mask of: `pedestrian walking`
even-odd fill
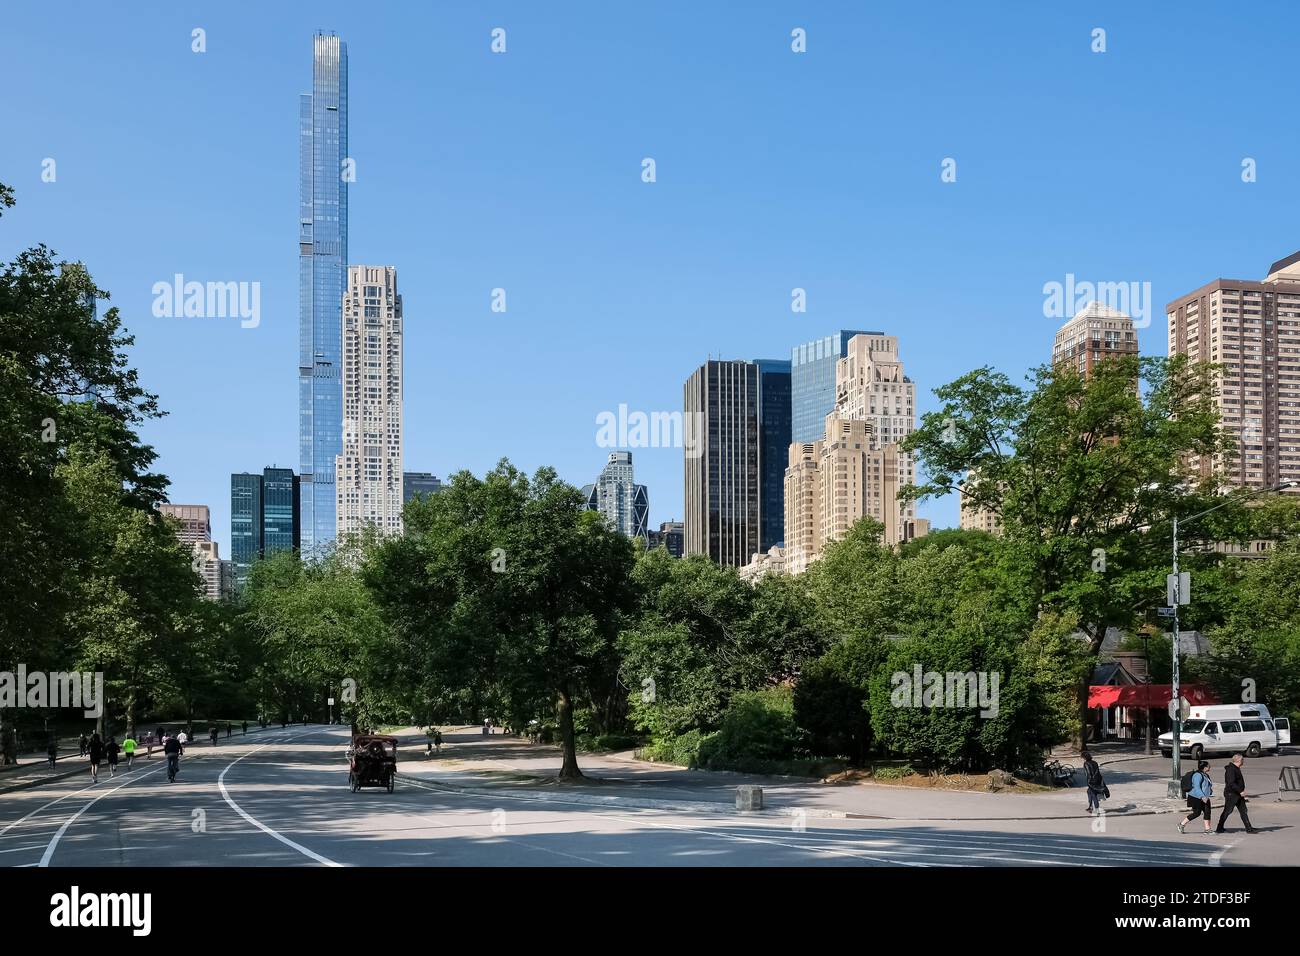
[[[242,724],[242,731],[245,736],[248,731],[248,724],[246,720]]]
[[[129,731],[122,742],[122,749],[126,759],[126,768],[128,771],[132,768],[134,755],[138,745],[136,740],[132,736]]]
[[[231,726],[228,722],[225,726],[225,735],[228,740],[231,736],[232,730]]]
[[[176,738],[182,748],[189,742],[190,738],[188,734],[183,730],[181,730]]]
[[[1211,778],[1208,773],[1209,763],[1203,760],[1198,762],[1197,768],[1184,777],[1183,786],[1187,795],[1187,801],[1190,811],[1189,815],[1178,824],[1179,833],[1184,833],[1186,825],[1201,815],[1204,819],[1204,833],[1208,834],[1211,830],[1211,798],[1213,790]]]
[[[1087,812],[1091,814],[1100,810],[1100,804],[1103,799],[1108,799],[1110,795],[1099,765],[1088,751],[1083,751],[1081,755],[1084,761],[1083,766],[1087,786],[1088,798]]]
[[[211,745],[215,747],[218,742],[218,729],[214,724],[210,729],[209,734]]]
[[[439,730],[435,729],[433,733],[433,741],[435,752],[440,753],[441,745],[443,741],[442,735]]]
[[[116,741],[114,737],[110,737],[106,745],[105,750],[110,771],[110,777],[114,777],[118,765],[120,749],[120,745]]]
[[[55,769],[58,751],[57,738],[52,735],[47,746],[47,754],[51,770]]]
[[[1224,824],[1235,808],[1238,811],[1248,834],[1254,834],[1259,831],[1252,826],[1248,816],[1246,791],[1244,776],[1241,771],[1243,760],[1242,753],[1233,754],[1232,760],[1225,768],[1224,806],[1216,826],[1216,833],[1225,833]]]
[[[91,737],[87,746],[87,754],[89,758],[91,770],[92,782],[97,783],[99,768],[104,756],[104,745],[96,731]]]
[[[80,754],[83,758],[87,756],[88,743],[89,743],[88,739],[84,731],[80,736],[79,740]]]

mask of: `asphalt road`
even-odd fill
[[[544,794],[522,788],[458,792],[445,787],[452,775],[437,772],[453,755],[487,747],[508,757],[511,741],[449,735],[444,760],[424,761],[418,747],[405,748],[396,792],[369,789],[353,794],[347,786],[346,728],[316,726],[269,733],[244,742],[190,748],[175,784],[167,783],[163,760],[137,761],[135,769],[92,785],[86,775],[0,796],[0,866],[445,866],[732,865],[943,866],[1199,866],[1241,863],[1293,863],[1300,855],[1300,813],[1272,818],[1251,808],[1262,834],[1249,838],[1238,829],[1226,837],[1177,834],[1173,814],[1109,818],[1103,833],[1090,818],[913,822],[735,814],[720,803],[714,813],[694,802],[683,809],[638,806],[618,799],[597,806],[554,787]]]

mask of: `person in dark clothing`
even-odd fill
[[[51,769],[55,770],[58,750],[57,738],[51,736],[47,749],[47,754],[50,764]]]
[[[84,732],[80,736],[79,742],[80,750],[80,756],[84,758],[87,754],[88,744],[89,742],[87,737]]]
[[[1254,834],[1258,832],[1252,825],[1248,817],[1246,791],[1242,770],[1243,756],[1239,753],[1233,755],[1231,763],[1225,767],[1224,807],[1218,820],[1215,833],[1225,833],[1224,824],[1234,809],[1238,811],[1248,834]]]
[[[121,747],[116,741],[115,737],[110,737],[105,747],[105,752],[107,757],[110,770],[110,777],[114,777],[118,764]]]
[[[183,752],[183,747],[177,736],[167,737],[163,748],[168,768],[167,772],[169,781],[173,783],[179,768],[179,759]]]
[[[1084,761],[1083,766],[1088,795],[1088,803],[1087,812],[1091,814],[1099,810],[1101,800],[1109,796],[1099,764],[1092,757],[1088,751],[1083,751],[1081,755]]]
[[[242,731],[245,736],[248,731],[248,724],[246,720],[242,724]]]
[[[91,767],[92,782],[98,782],[98,777],[99,767],[104,757],[105,751],[104,745],[98,734],[94,733],[90,739],[87,749]]]

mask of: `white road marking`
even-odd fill
[[[84,805],[60,827],[49,843],[38,865],[43,868],[48,866],[59,841],[71,826],[83,813],[100,800],[135,781],[144,778],[165,768],[165,764],[152,770],[136,776],[109,790],[105,791]]]
[[[231,768],[247,757],[274,743],[282,741],[272,741],[239,757],[223,769],[218,779],[218,787],[227,804],[245,820],[269,835],[300,853],[328,867],[339,867],[343,865],[319,854],[297,843],[261,822],[243,809],[230,795],[224,783],[224,778]]]
[[[1238,844],[1239,840],[1228,844],[1217,850],[1212,854],[1209,861],[1211,866],[1220,867],[1222,859],[1226,852]]]

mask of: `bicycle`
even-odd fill
[[[179,755],[173,754],[168,756],[167,761],[168,759],[167,775],[169,783],[174,783],[179,769]]]
[[[1073,786],[1076,768],[1071,765],[1062,764],[1057,759],[1043,764],[1041,770],[1042,775],[1048,779],[1056,786]]]

